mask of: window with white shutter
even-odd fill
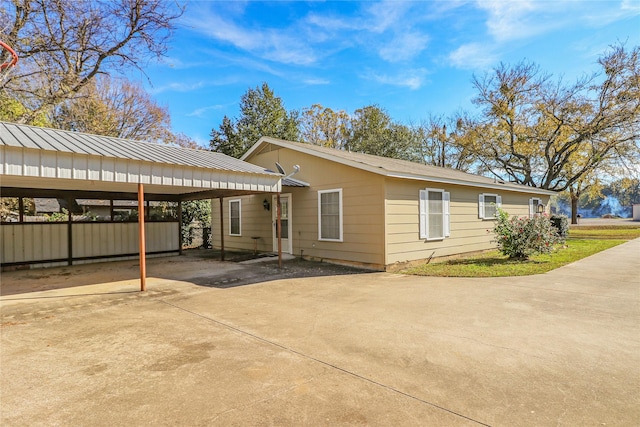
[[[542,204],[542,200],[539,198],[530,198],[529,201],[529,215],[530,217],[534,217],[537,213],[537,206],[541,204]]]
[[[479,196],[478,206],[479,212],[479,218],[484,219],[495,219],[496,215],[497,209],[501,207],[501,196],[496,194],[484,193],[480,193]]]
[[[450,235],[450,193],[440,189],[426,189],[420,190],[419,207],[419,220],[420,238],[428,240],[441,240]]]

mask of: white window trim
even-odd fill
[[[229,235],[232,236],[241,236],[242,234],[242,206],[241,199],[232,199],[234,200],[229,200],[229,206],[228,210],[229,214]],[[232,204],[237,202],[238,204],[238,234],[236,234],[232,233],[232,223],[231,208]]]
[[[529,199],[529,217],[532,218],[536,215],[537,215],[537,206],[542,203],[542,199],[540,198],[533,197]]]
[[[419,229],[420,239],[431,241],[444,240],[445,238],[450,236],[450,193],[441,189],[425,188],[424,190],[420,190],[419,201]],[[429,192],[438,192],[442,193],[443,219],[443,237],[435,237],[429,238],[429,224],[428,217],[429,213],[428,208],[428,196]]]
[[[339,242],[343,242],[343,209],[342,192],[342,188],[337,189],[321,190],[318,191],[318,240],[321,241]],[[334,193],[338,191],[339,197],[339,239],[334,239],[322,238],[322,233],[321,198],[322,194],[329,193]]]
[[[491,196],[495,197],[496,201],[496,207],[501,209],[502,201],[501,196],[497,194],[493,193],[479,193],[478,210],[478,214],[480,219],[487,220],[493,220],[497,217],[493,216],[489,217],[485,217],[485,204],[484,202],[485,196]]]

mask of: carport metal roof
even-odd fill
[[[84,192],[116,192],[137,193],[137,184],[145,184],[145,193],[171,195],[180,200],[202,198],[214,198],[233,195],[280,191],[282,176],[252,164],[215,152],[102,136],[4,122],[0,122],[0,174],[2,187],[42,189],[72,190]]]
[[[139,212],[138,219],[139,227],[140,275],[141,291],[145,290],[146,273],[144,211],[144,200],[186,200],[219,198],[232,196],[261,193],[280,193],[283,176],[260,167],[219,153],[151,143],[4,122],[0,122],[0,187],[4,196],[18,196],[22,190],[46,192],[52,196],[56,193],[74,193],[76,197],[89,198],[93,195],[116,194],[130,196],[137,193]],[[279,239],[279,259],[281,263],[281,244]],[[72,226],[68,226],[71,241]]]

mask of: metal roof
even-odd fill
[[[0,121],[0,145],[30,149],[109,157],[117,159],[124,159],[212,169],[235,172],[269,175],[277,175],[260,167],[226,155],[221,153],[125,139],[83,133],[31,126]]]
[[[306,143],[294,142],[268,137],[263,137],[240,159],[245,160],[258,153],[265,144],[272,144],[337,162],[354,167],[390,177],[455,184],[532,193],[553,195],[557,193],[553,191],[498,180],[492,178],[473,174],[450,168],[421,164],[409,161],[335,149]]]

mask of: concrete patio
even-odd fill
[[[384,273],[351,274],[270,280],[263,267],[185,258],[157,259],[149,267],[148,293],[137,293],[137,264],[128,262],[36,271],[2,273],[2,332],[0,352],[0,424],[4,426],[101,425],[259,425],[493,425],[497,426],[592,425],[634,426],[640,424],[640,238],[541,276],[492,279],[423,278]],[[236,280],[239,274],[247,274],[260,283]]]

